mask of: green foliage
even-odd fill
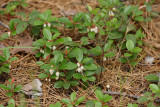
[[[13,77],[11,80],[10,78],[7,82],[7,85],[1,84],[0,83],[0,88],[4,89],[5,90],[9,91],[9,93],[8,91],[6,95],[9,97],[13,96],[15,92],[19,92],[21,90],[22,86],[23,85],[15,85],[15,80]]]
[[[0,55],[0,74],[3,72],[9,73],[10,71],[11,65],[11,61],[14,61],[18,59],[19,58],[15,57],[10,58],[10,52],[8,48],[7,48],[3,50],[3,55]]]

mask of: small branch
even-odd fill
[[[0,22],[0,26],[1,25],[9,29],[10,29],[8,25],[4,24],[1,20]]]
[[[101,91],[105,94],[116,95],[120,95],[129,97],[137,99],[141,97],[140,96],[132,95],[122,93],[118,92],[106,91]]]

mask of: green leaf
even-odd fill
[[[56,104],[52,105],[54,104],[50,104],[49,107],[61,107],[61,103],[60,102],[56,102]]]
[[[134,49],[134,44],[132,40],[127,40],[126,45],[127,49],[130,51]]]
[[[65,69],[69,70],[73,70],[77,68],[78,67],[77,64],[76,64],[72,62],[67,62],[67,63],[59,67],[59,70],[64,70]]]
[[[137,101],[138,103],[142,103],[147,102],[149,101],[148,97],[144,96],[140,97]]]
[[[9,26],[12,31],[14,30],[14,27],[15,25],[13,20],[10,20]]]
[[[59,53],[60,54],[57,54],[55,55],[53,60],[55,64],[59,64],[58,63],[63,61],[63,55]]]
[[[9,38],[9,37],[8,33],[5,33],[0,36],[0,41],[4,40],[8,38]]]
[[[39,25],[43,25],[45,23],[43,21],[39,20],[35,20],[33,23],[33,25],[38,26]]]
[[[100,102],[96,102],[95,105],[95,107],[102,107],[102,103]]]
[[[90,15],[86,13],[84,16],[85,21],[84,25],[89,26],[91,26],[92,25],[91,20],[91,19]]]
[[[96,55],[97,56],[101,55],[102,53],[102,48],[100,46],[96,46],[96,47],[91,49],[92,54]]]
[[[97,66],[95,64],[92,63],[84,65],[84,68],[87,70],[96,70],[97,68]]]
[[[93,76],[89,76],[91,77],[87,77],[88,81],[95,81],[97,79]]]
[[[62,17],[58,19],[61,23],[64,23],[67,24],[72,22],[68,19],[70,18],[64,17]]]
[[[108,34],[109,39],[119,39],[123,37],[123,35],[121,33],[117,32],[112,32]]]
[[[52,40],[53,40],[60,36],[60,33],[55,33],[52,38]]]
[[[48,20],[48,22],[52,22],[58,20],[58,18],[56,17],[49,17]]]
[[[128,103],[128,107],[139,107],[137,106],[139,105],[135,104]]]
[[[64,84],[63,82],[63,86],[65,89],[69,89],[70,85],[70,83],[66,82]]]
[[[146,5],[146,10],[149,12],[153,11],[152,10],[152,9],[151,5],[147,4]]]
[[[46,28],[43,28],[43,34],[46,39],[51,40],[52,40],[52,35],[50,30]]]
[[[63,98],[61,101],[66,104],[70,104],[71,103],[69,99],[67,98]]]
[[[95,37],[95,32],[89,31],[88,34],[89,39],[94,39]]]
[[[128,40],[132,40],[133,43],[136,44],[136,36],[132,34],[127,34],[126,37],[127,42]]]
[[[10,88],[3,84],[0,84],[0,88],[2,88],[6,90],[10,90]]]
[[[17,57],[13,57],[8,60],[10,61],[14,61],[18,59]]]
[[[8,102],[8,106],[6,107],[15,107],[15,103],[14,99],[10,99]]]
[[[77,13],[74,17],[73,20],[75,22],[81,21],[80,20],[84,15],[84,13],[82,12]]]
[[[57,81],[54,85],[55,88],[62,88],[64,83],[63,81]]]
[[[125,58],[126,57],[129,57],[133,55],[129,53],[124,53]]]
[[[8,48],[7,48],[3,50],[3,54],[6,60],[8,60],[10,56],[10,52]]]
[[[126,14],[130,14],[132,10],[132,6],[128,5],[130,6],[125,7],[124,12],[122,13]]]
[[[143,16],[138,16],[133,19],[136,21],[144,21],[144,20]]]
[[[159,87],[155,84],[150,84],[149,86],[152,91],[152,93],[156,93],[160,92],[160,91]]]
[[[112,98],[112,96],[110,96],[107,94],[106,93],[103,97],[103,102],[105,102],[105,103],[111,100]]]
[[[84,58],[82,62],[84,64],[89,62],[93,60],[92,58]]]
[[[150,82],[158,82],[159,81],[159,77],[155,74],[150,74],[146,76],[145,79]]]
[[[113,57],[117,54],[116,53],[112,51],[110,52],[109,52],[103,55],[106,57]]]
[[[97,90],[96,89],[95,94],[98,100],[99,99],[101,101],[103,101],[103,93],[99,90]]]
[[[37,76],[41,79],[44,79],[48,77],[48,74],[42,73]]]
[[[48,20],[48,19],[51,15],[51,10],[46,10],[46,11],[39,15],[40,19],[46,21]]]
[[[84,101],[85,97],[82,97],[78,98],[78,99],[75,103],[75,105],[79,105],[80,103]]]
[[[85,83],[86,82],[88,78],[88,77],[83,76],[82,79]]]
[[[143,50],[141,49],[143,48],[135,47],[131,52],[138,54],[139,53]]]
[[[61,103],[60,102],[56,102],[56,104],[52,105],[54,104],[50,104],[49,107],[61,107]]]
[[[16,92],[20,91],[22,87],[22,85],[17,85],[15,89],[12,91]]]
[[[87,101],[85,106],[88,107],[94,107],[94,103],[93,100],[89,100]]]
[[[13,93],[12,92],[8,92],[6,95],[9,97],[13,96]]]
[[[76,92],[72,92],[72,94],[70,96],[71,102],[74,102],[76,98]]]
[[[74,48],[72,52],[70,52],[69,57],[76,57],[77,61],[80,62],[82,61],[83,57],[83,51],[79,48],[75,48],[75,50]]]
[[[81,79],[83,77],[82,74],[78,73],[74,73],[73,76],[73,77],[77,79]]]
[[[22,22],[19,23],[16,28],[16,33],[19,34],[23,32],[27,27],[28,26],[27,22],[22,21]]]
[[[79,85],[79,82],[77,81],[72,81],[70,82],[71,86],[75,86]]]

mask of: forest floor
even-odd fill
[[[138,64],[130,73],[130,66],[127,64],[122,64],[116,59],[109,58],[106,62],[105,65],[106,72],[103,72],[101,78],[96,77],[99,79],[97,83],[85,90],[81,87],[77,86],[68,90],[59,89],[55,89],[53,86],[55,81],[47,82],[45,80],[41,80],[42,84],[43,96],[38,98],[39,104],[43,107],[47,107],[51,104],[55,103],[63,98],[69,97],[70,94],[73,90],[77,92],[78,97],[82,96],[86,96],[85,102],[89,99],[97,99],[94,95],[93,86],[100,86],[103,91],[107,90],[106,85],[110,85],[109,90],[113,92],[119,92],[131,95],[141,96],[145,91],[149,90],[148,85],[149,87],[149,83],[143,78],[149,74],[157,74],[160,70],[160,16],[156,16],[151,22],[145,23],[140,23],[141,27],[142,27],[143,31],[146,35],[144,38],[144,42],[150,45],[144,45],[142,54],[141,52],[141,57],[140,62],[145,63],[144,61],[147,56],[150,56],[154,58],[154,65],[144,65]],[[18,60],[14,61],[11,65],[12,66],[10,76],[4,76],[5,80],[1,76],[0,84],[5,82],[6,79],[11,78],[16,78],[16,84],[24,85],[30,82],[34,79],[38,79],[39,67],[35,64],[37,60],[34,55],[31,51],[31,49],[11,49],[12,56],[18,57]],[[51,9],[54,16],[60,17],[61,16],[68,16],[76,13],[82,11],[86,11],[84,5],[82,5],[81,0],[27,0],[26,2],[30,5],[26,8],[20,9],[15,10],[18,12],[23,10],[23,12],[29,13],[34,10],[38,11],[43,12],[48,9]],[[31,46],[33,41],[28,39],[26,35],[30,34],[26,32],[21,35],[20,37],[16,37],[10,38],[1,42],[0,43],[0,48],[10,46]],[[124,96],[116,95],[112,95],[113,99],[108,103],[109,107],[125,107],[129,103],[136,103],[137,99]],[[0,88],[0,103],[5,105],[8,101],[10,99],[6,96],[6,92]],[[36,106],[37,99],[31,99],[29,98],[24,100],[26,101],[28,107],[32,107]],[[157,1],[152,7],[152,9],[160,13],[160,2]],[[10,20],[7,16],[3,15],[4,16],[0,16],[0,20],[6,24],[8,24]],[[97,0],[86,0],[87,3],[93,7],[96,7],[97,3]],[[20,97],[16,95],[13,97],[17,105],[20,103]],[[0,25],[0,32],[6,32],[9,30],[4,27]],[[0,6],[2,6],[9,2],[7,0],[0,0]],[[78,107],[84,106],[83,104]],[[66,34],[69,36],[69,33]]]

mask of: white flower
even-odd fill
[[[150,65],[154,62],[154,58],[149,56],[145,58],[145,63]]]
[[[65,49],[68,49],[70,47],[66,46]]]
[[[116,9],[117,8],[113,8],[111,9],[115,11]]]
[[[47,79],[46,77],[45,81],[49,80]]]
[[[44,50],[41,49],[40,52],[44,54]]]
[[[47,27],[51,27],[51,23],[46,24],[49,26]]]
[[[11,34],[11,32],[8,32],[9,37]]]
[[[52,49],[54,52],[56,50],[56,46],[53,46]]]
[[[111,11],[109,11],[109,16],[114,16],[114,13]]]
[[[57,73],[56,71],[56,75],[58,78],[60,73],[58,71]]]
[[[77,72],[81,73],[79,72],[82,72],[82,70],[83,69],[79,68],[78,67]]]
[[[51,80],[49,77],[48,81],[50,82]]]
[[[83,66],[79,67],[82,69],[80,70],[84,70],[84,67]]]
[[[106,86],[109,90],[110,86],[110,85],[106,85]]]
[[[54,67],[52,64],[51,67]]]
[[[11,69],[11,65],[9,65],[10,70]]]
[[[96,28],[91,28],[91,32],[95,32],[97,35],[98,31],[98,27],[94,27]]]
[[[44,23],[43,27],[46,27],[46,24]]]
[[[51,75],[54,73],[54,70],[50,69],[49,71]]]
[[[106,61],[107,60],[106,57],[103,57],[103,61]]]
[[[59,78],[59,76],[55,78],[57,79],[56,80],[60,79]]]
[[[80,67],[80,63],[77,63],[77,66]]]

